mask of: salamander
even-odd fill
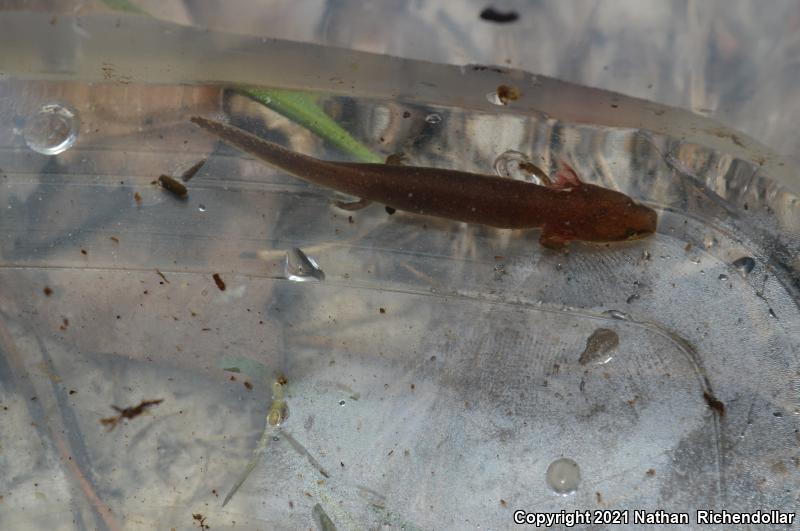
[[[201,117],[193,117],[191,121],[236,148],[300,179],[360,198],[358,202],[340,205],[349,209],[361,208],[374,201],[398,210],[498,228],[517,229],[541,229],[540,243],[549,248],[561,248],[571,241],[596,242],[616,242],[644,238],[654,233],[657,226],[657,214],[653,209],[637,203],[623,193],[581,181],[574,169],[567,162],[559,161],[557,172],[551,182],[543,185],[507,178],[454,170],[393,164],[338,162],[322,160],[294,152],[236,127]]]

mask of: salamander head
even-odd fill
[[[563,209],[564,215],[545,224],[540,242],[547,247],[559,247],[572,240],[601,243],[617,242],[641,239],[651,235],[656,231],[658,216],[653,209],[635,202],[627,196],[619,192],[589,184],[582,183],[580,187],[564,193],[569,208]]]
[[[614,204],[607,215],[608,222],[599,221],[598,226],[601,230],[597,232],[598,241],[613,242],[631,240],[636,240],[650,236],[656,231],[658,219],[656,211],[644,205],[639,204],[623,194],[619,194],[619,201]],[[617,192],[610,191],[616,195]]]

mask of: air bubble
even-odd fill
[[[546,185],[550,184],[550,180],[544,171],[535,164],[523,153],[513,150],[508,150],[497,157],[494,162],[494,168],[496,173],[501,177],[514,179],[533,183],[539,185]]]
[[[425,117],[425,121],[430,124],[438,124],[442,122],[442,116],[436,113],[430,113]]]
[[[615,331],[604,328],[598,328],[591,334],[587,340],[585,349],[579,358],[580,365],[594,364],[601,365],[610,362],[614,357],[610,354],[619,346],[619,336]]]
[[[321,281],[325,279],[325,273],[313,259],[308,256],[299,248],[294,248],[286,254],[284,266],[284,274],[286,279],[297,282],[316,281]]]
[[[285,422],[289,415],[289,411],[288,406],[284,400],[278,400],[273,403],[267,415],[267,421],[270,426],[279,427]]]
[[[56,155],[64,152],[73,146],[76,142],[80,125],[77,112],[69,106],[58,103],[48,103],[39,108],[36,114],[28,119],[23,132],[26,143],[30,149],[45,155]]]
[[[561,458],[552,462],[548,468],[546,474],[546,481],[549,487],[555,492],[564,496],[574,493],[577,489],[580,482],[580,469],[577,463],[571,459],[565,458]]]
[[[610,309],[612,310],[607,310],[603,312],[603,316],[604,315],[613,319],[620,320],[630,320],[630,317],[624,312],[614,309]]]
[[[491,92],[486,95],[486,100],[495,105],[502,106],[504,106],[499,96],[496,91],[495,92]]]

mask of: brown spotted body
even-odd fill
[[[656,230],[657,214],[652,209],[638,204],[622,193],[580,181],[574,171],[564,163],[551,186],[543,186],[512,179],[445,169],[369,163],[349,163],[325,161],[294,152],[235,127],[208,119],[196,117],[191,121],[237,148],[301,179],[361,198],[365,204],[373,201],[403,211],[500,228],[519,229],[541,228],[540,242],[547,247],[558,248],[571,241],[610,242],[638,239],[652,234]]]

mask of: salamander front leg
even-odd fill
[[[566,246],[569,240],[566,239],[561,235],[546,228],[543,228],[538,242],[544,247],[554,250],[561,250]]]
[[[357,211],[367,207],[371,204],[371,200],[362,199],[358,199],[360,200],[350,202],[342,201],[334,201],[334,205],[339,208],[348,211]]]

